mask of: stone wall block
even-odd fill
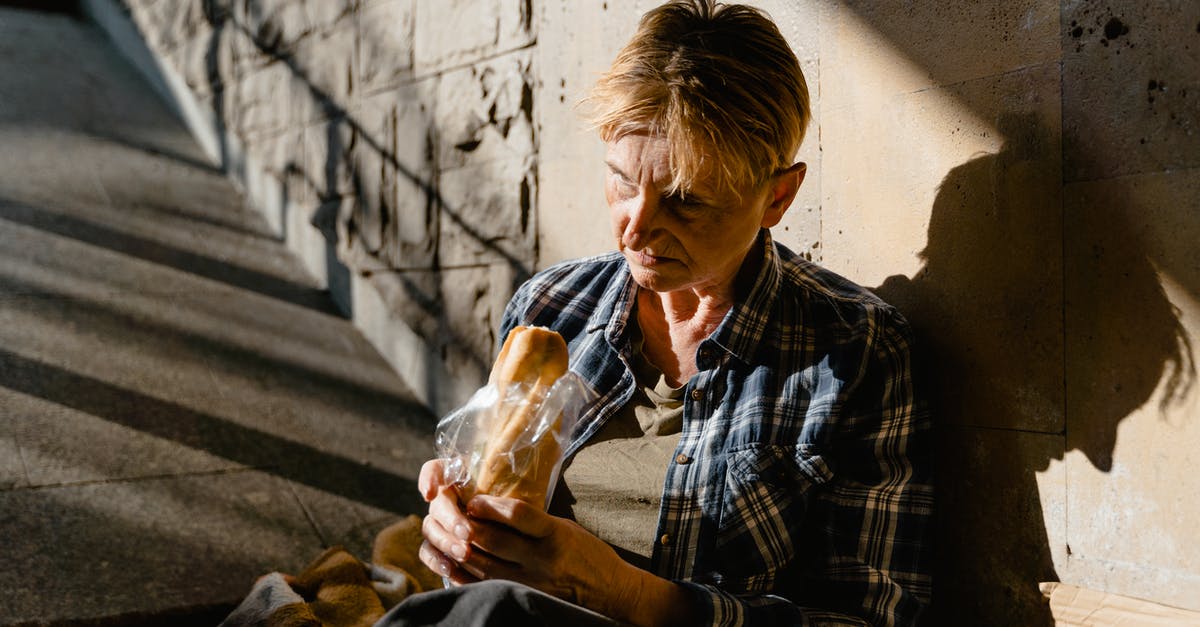
[[[432,267],[439,234],[439,211],[436,160],[436,128],[432,118],[432,104],[429,94],[436,91],[437,81],[423,81],[408,85],[401,93],[405,95],[398,100],[382,136],[381,148],[386,156],[383,173],[383,197],[394,213],[393,228],[386,233],[387,260],[395,267]]]
[[[543,156],[539,159],[538,170],[539,175],[537,205],[539,209],[537,222],[538,268],[543,268],[563,260],[604,253],[615,249],[615,239],[611,232],[609,213],[603,190],[604,177],[603,154],[602,150],[591,160],[567,157],[548,158]]]
[[[251,139],[256,136],[277,134],[293,123],[290,108],[285,100],[292,77],[292,72],[284,63],[275,62],[243,77],[228,89],[225,93],[237,103],[235,123],[230,125],[244,138]]]
[[[280,131],[272,134],[258,134],[244,139],[248,154],[255,158],[266,174],[276,180],[281,189],[285,182],[288,171],[297,167],[303,160],[303,138],[301,134],[284,131]]]
[[[513,290],[514,275],[506,263],[434,271],[427,270],[379,271],[370,273],[367,279],[391,314],[411,329],[423,345],[432,349],[421,364],[407,359],[403,365],[420,373],[415,377],[427,381],[421,392],[440,415],[462,405],[481,386],[486,383],[497,341],[494,335],[504,307]]]
[[[495,335],[509,287],[504,279],[508,276],[505,264],[498,265],[448,269],[442,272],[441,282],[444,299],[443,325],[437,338],[441,356],[450,372],[454,372],[460,380],[443,392],[444,397],[458,404],[464,402],[477,388],[486,383],[491,366],[496,339]]]
[[[433,89],[435,81],[425,81],[407,85],[405,89],[394,92],[383,92],[367,98],[352,118],[355,132],[353,185],[365,214],[358,222],[359,228],[370,228],[370,234],[364,233],[370,247],[383,262],[394,268],[431,268],[437,239],[437,218],[431,114],[421,95]]]
[[[393,86],[411,77],[413,65],[413,54],[415,7],[415,0],[374,0],[363,5],[355,17],[358,33],[358,50],[356,76],[360,92],[367,94]]]
[[[339,22],[328,31],[320,35],[306,38],[298,43],[294,54],[288,61],[297,78],[308,85],[315,99],[323,103],[326,115],[341,115],[351,108],[351,96],[354,92],[352,70],[357,49],[356,32],[353,20],[346,19]]]
[[[158,16],[164,35],[160,43],[164,51],[168,51],[196,37],[198,33],[212,29],[215,22],[221,20],[222,12],[218,11],[205,11],[205,2],[194,0],[187,0],[183,2],[175,3],[159,2],[159,12]]]
[[[528,272],[533,266],[535,254],[534,234],[535,230],[536,166],[530,159],[512,158],[440,172],[439,180],[440,211],[439,220],[439,264],[444,267],[490,263],[506,263],[521,271]]]
[[[263,49],[280,56],[292,54],[298,42],[317,33],[310,20],[308,8],[303,0],[263,0],[251,2],[239,3],[235,18]],[[327,4],[339,5],[344,3],[334,2]]]
[[[1057,62],[1061,54],[1058,40],[1060,8],[1058,0],[1019,0],[1011,2],[926,2],[880,3],[865,1],[821,3],[821,64],[838,70],[821,75],[822,98],[826,106],[839,106],[869,98],[877,98],[1001,74],[1033,65]]]
[[[483,163],[500,159],[527,158],[537,150],[533,129],[533,113],[534,83],[531,52],[521,51],[443,74],[436,95],[436,121],[439,132],[439,164],[441,168],[454,168],[474,163]]]
[[[283,181],[284,188],[282,198],[283,204],[303,212],[312,212],[319,204],[316,186],[305,169],[307,161],[306,150],[306,133],[303,128],[290,127],[281,134],[281,141],[285,147],[281,160],[277,162],[277,174]]]
[[[541,0],[500,0],[482,3],[468,0],[417,0],[414,45],[414,68],[419,76],[453,66],[471,62],[505,51],[528,46],[536,40],[535,17]]]
[[[1200,166],[1200,71],[1200,4],[1193,2],[1135,3],[1096,3],[1072,1],[1064,4],[1063,29],[1063,110],[1065,177],[1069,182],[1168,169]]]
[[[333,118],[304,128],[304,173],[311,182],[318,197],[322,200],[330,200],[352,195],[354,190],[351,167],[355,134],[352,126],[345,118]]]
[[[382,270],[368,274],[369,283],[375,288],[390,311],[427,342],[433,344],[445,324],[441,314],[445,308],[444,304],[443,283],[437,271],[413,269],[411,270]]]

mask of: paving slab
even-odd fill
[[[214,625],[248,590],[256,577],[271,571],[295,572],[327,546],[342,544],[366,558],[375,533],[398,517],[422,509],[413,483],[421,462],[431,454],[434,418],[282,244],[153,92],[91,26],[70,17],[0,7],[0,530],[6,567],[0,570],[0,624]]]

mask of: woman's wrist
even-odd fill
[[[676,625],[695,625],[698,611],[694,604],[694,598],[679,584],[623,562],[624,566],[614,577],[614,594],[602,613],[616,620],[641,627],[670,627]]]

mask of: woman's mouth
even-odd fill
[[[668,257],[655,255],[644,251],[634,251],[633,253],[635,261],[640,265],[644,267],[650,267],[672,261],[672,259]]]

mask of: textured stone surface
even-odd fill
[[[6,550],[7,567],[0,574],[0,584],[6,592],[0,623],[64,621],[237,602],[258,576],[275,569],[295,572],[322,549],[306,517],[286,483],[262,472],[236,472],[223,474],[154,479],[131,483],[102,483],[0,493],[0,532],[8,540]]]
[[[538,167],[538,210],[537,221],[538,267],[543,268],[563,260],[603,253],[617,249],[612,231],[608,207],[603,195],[604,171],[602,146],[598,140],[587,138],[596,145],[595,157],[541,157]]]
[[[350,97],[356,93],[353,71],[355,56],[357,32],[354,21],[347,17],[340,20],[318,35],[306,38],[298,43],[292,57],[286,61],[300,79],[311,87],[317,100],[331,102],[335,107],[345,110],[350,102]]]
[[[1193,2],[1169,2],[1149,4],[1129,2],[1096,4],[1087,2],[1063,2],[1063,60],[1064,174],[1068,181],[1085,180],[1200,165],[1200,74],[1194,69],[1200,65],[1200,6]]]
[[[536,37],[535,15],[542,0],[505,0],[483,3],[472,2],[468,0],[417,0],[414,39],[414,67],[419,76],[454,65],[471,63],[494,54],[526,46],[534,42]]]
[[[1200,562],[1194,529],[1174,521],[1196,519],[1200,502],[1190,496],[1200,493],[1200,485],[1192,469],[1198,461],[1193,445],[1200,431],[1200,391],[1196,378],[1196,339],[1200,334],[1200,262],[1192,245],[1200,236],[1200,170],[1186,170],[1070,184],[1066,188],[1068,231],[1067,348],[1067,446],[1079,452],[1068,457],[1070,576],[1079,585],[1110,590],[1196,610],[1200,584],[1194,565]]]
[[[356,14],[358,54],[356,74],[359,92],[368,95],[401,83],[410,75],[413,65],[413,34],[415,15],[415,0],[371,0],[364,3]]]
[[[392,268],[428,268],[433,267],[439,216],[436,182],[436,134],[431,105],[431,94],[436,88],[436,81],[419,81],[401,86],[395,91],[381,93],[366,99],[359,113],[359,133],[355,143],[355,154],[361,163],[369,164],[370,171],[359,170],[359,195],[370,212],[382,215],[379,236],[383,249],[382,259]]]
[[[498,262],[510,263],[514,268],[527,271],[533,264],[533,246],[536,216],[533,205],[536,194],[536,168],[529,160],[512,158],[442,172],[439,179],[441,201],[439,261],[443,267]]]
[[[529,51],[519,51],[442,74],[436,95],[436,124],[439,131],[438,160],[440,168],[447,169],[497,160],[530,157],[537,150],[533,127],[534,81],[532,55]]]
[[[884,3],[863,2],[821,3],[821,59],[823,68],[830,69],[821,73],[822,100],[826,108],[991,76],[1059,60],[1059,3],[1052,0],[1022,0],[1002,3],[934,2]]]

